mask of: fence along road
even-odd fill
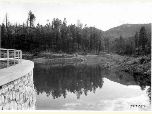
[[[7,68],[8,67],[12,64],[21,63],[22,59],[22,51],[20,50],[12,49],[8,49],[0,48],[0,62],[3,62],[1,61],[5,62],[6,60],[7,64]]]

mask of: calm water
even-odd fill
[[[148,95],[149,83],[146,81],[143,82],[143,79],[135,76],[133,77],[126,73],[114,70],[108,70],[99,65],[90,65],[82,64],[53,66],[49,65],[35,64],[34,73],[34,82],[35,88],[37,92],[36,101],[36,109],[41,110],[100,110],[104,111],[108,110],[117,110],[115,111],[124,110],[149,110],[149,99]],[[131,105],[141,105],[146,107],[139,108],[131,107]]]

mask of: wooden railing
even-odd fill
[[[6,62],[7,66],[5,67],[7,67],[13,64],[20,63],[21,63],[22,57],[22,51],[20,50],[12,49],[8,49],[0,48],[0,62],[3,62],[1,61]]]

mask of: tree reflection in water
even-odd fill
[[[143,91],[147,87],[148,87],[147,92],[148,98],[149,96],[149,100],[151,103],[151,78],[152,77],[143,75],[135,74],[133,76],[127,73],[115,70],[109,70],[105,69],[99,65],[87,65],[83,64],[77,65],[54,66],[48,65],[39,64],[35,64],[34,73],[34,84],[37,90],[37,94],[39,94],[44,92],[48,95],[46,96],[53,96],[54,99],[58,98],[62,96],[65,98],[66,98],[67,92],[73,93],[77,96],[78,100],[82,94],[86,95],[87,97],[88,92],[95,92],[97,88],[102,88],[103,82],[103,77],[105,77],[115,82],[119,83],[123,85],[139,85]]]
[[[133,74],[133,75],[126,72],[121,71],[117,70],[111,70],[110,72],[110,69],[106,76],[107,78],[118,83],[125,85],[139,85],[142,91],[143,90],[148,89],[146,90],[147,94],[148,98],[149,96],[149,103],[151,103],[151,75],[145,75],[147,74],[143,75],[136,73]]]
[[[88,91],[92,92],[93,90],[94,94],[97,88],[101,88],[103,84],[103,81],[101,73],[102,69],[99,65],[88,66],[86,65],[71,65],[54,67],[52,66],[47,66],[39,64],[37,64],[35,65],[34,74],[34,84],[37,90],[37,92],[38,94],[44,92],[49,96],[52,95],[54,99],[63,96],[65,99],[66,97],[67,92],[70,92],[76,94],[77,98],[79,99],[82,94],[83,94],[87,95]]]
[[[147,92],[149,98],[150,104],[151,102],[151,75],[148,75],[144,74],[146,75],[142,75],[135,73],[133,75],[134,79],[139,86],[140,86],[142,90],[145,90],[147,86],[148,87]]]

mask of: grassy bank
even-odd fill
[[[47,52],[43,52],[35,53],[24,52],[23,54],[23,58],[25,59],[29,59],[40,58],[52,59],[57,58],[70,58],[75,56],[75,54],[71,54],[61,53]]]

